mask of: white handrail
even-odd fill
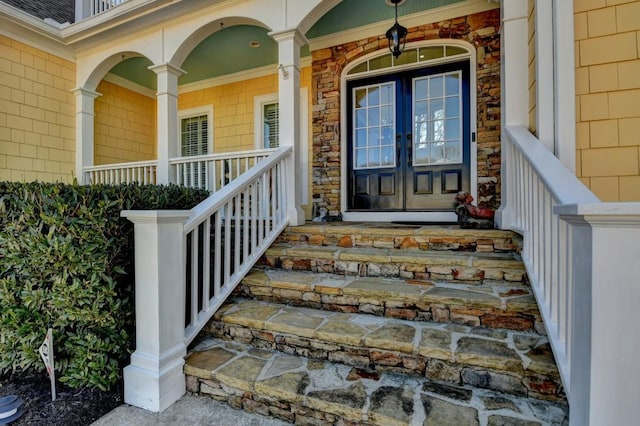
[[[136,347],[129,366],[124,369],[124,385],[125,403],[157,412],[163,410],[181,397],[186,391],[183,368],[187,345],[191,342],[247,273],[288,224],[287,191],[293,175],[288,169],[292,147],[278,148],[245,173],[189,211],[124,211],[120,214],[135,223]]]
[[[640,203],[602,203],[541,143],[524,126],[507,126],[503,132],[503,154],[507,167],[502,171],[507,190],[503,205],[503,226],[522,233],[524,237],[522,255],[570,405],[572,425],[631,424],[637,420],[638,408],[637,404],[640,376],[634,360],[640,350],[640,339],[635,338],[640,317],[640,288],[637,284],[640,271]]]
[[[188,319],[185,325],[185,344],[191,342],[263,253],[275,240],[288,223],[286,203],[287,179],[285,160],[291,153],[291,147],[282,147],[274,151],[266,158],[192,209],[190,217],[184,224],[185,265],[187,294],[185,311]]]
[[[571,307],[573,303],[572,272],[573,255],[570,242],[571,227],[552,211],[556,205],[598,202],[597,198],[541,143],[523,126],[508,126],[505,130],[507,144],[504,151],[509,169],[505,177],[509,182],[508,201],[513,213],[513,220],[509,227],[524,234],[522,257],[544,321],[566,392],[571,393],[571,357],[573,325],[571,315]]]
[[[174,158],[170,159],[170,164],[176,168],[176,183],[180,185],[199,188],[208,190],[213,193],[219,190],[275,151],[275,149],[263,149],[259,150],[252,150]]]

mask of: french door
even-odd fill
[[[470,190],[470,147],[469,62],[465,61],[348,82],[348,145],[347,160],[349,177],[348,192],[348,211],[414,211],[453,211],[455,193]]]

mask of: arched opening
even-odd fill
[[[154,160],[156,156],[156,75],[147,68],[153,64],[148,58],[139,56],[129,57],[123,54],[124,59],[109,70],[98,84],[96,91],[102,95],[95,99],[94,158],[94,166]]]

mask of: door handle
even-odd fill
[[[407,153],[408,165],[411,166],[412,160],[412,134],[410,133],[408,133],[406,137],[407,139]]]

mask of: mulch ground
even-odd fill
[[[0,396],[11,395],[17,395],[24,400],[24,415],[10,425],[14,426],[25,425],[80,426],[89,425],[102,416],[123,403],[123,390],[121,385],[110,391],[106,392],[95,389],[71,389],[58,382],[57,387],[57,400],[52,402],[50,382],[46,373],[30,373],[19,375],[14,375],[6,377],[0,377]]]

